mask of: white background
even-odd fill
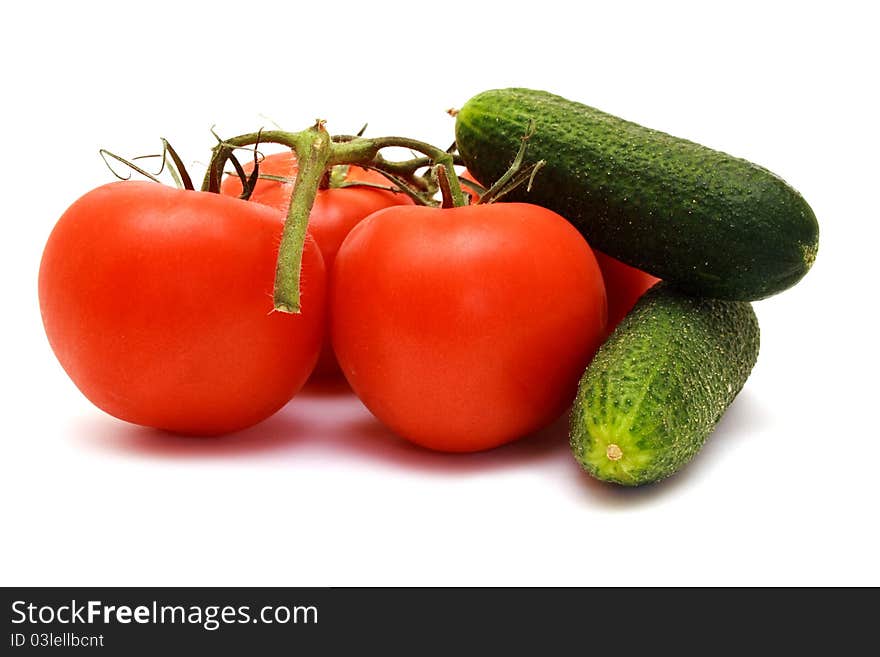
[[[344,3],[13,3],[3,10],[2,203],[2,440],[0,444],[0,583],[7,585],[427,585],[880,584],[878,525],[877,341],[873,282],[880,239],[876,21],[865,4],[741,3],[719,10],[713,3],[589,6],[572,2],[496,3]],[[65,376],[47,345],[39,317],[35,282],[41,250],[54,222],[76,197],[111,178],[96,153],[100,146],[128,155],[155,152],[159,136],[169,137],[188,162],[206,162],[213,124],[226,136],[277,123],[295,131],[323,116],[332,132],[352,132],[369,120],[371,134],[401,133],[447,146],[454,124],[444,112],[482,89],[515,85],[548,89],[627,118],[755,161],[779,173],[805,195],[821,222],[821,244],[815,268],[798,287],[755,305],[763,331],[760,359],[745,389],[697,459],[679,476],[650,488],[620,491],[590,481],[569,455],[564,420],[537,437],[478,456],[445,456],[422,451],[390,435],[352,398],[336,391],[303,393],[278,415],[250,431],[214,440],[181,439],[124,424],[93,408]]]

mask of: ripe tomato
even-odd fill
[[[48,339],[60,363],[85,396],[104,411],[129,422],[187,434],[218,434],[247,427],[273,414],[297,392],[312,371],[321,345],[325,307],[325,271],[319,250],[310,238],[303,253],[302,314],[272,313],[272,292],[277,251],[283,223],[277,213],[263,206],[213,194],[178,190],[147,182],[116,182],[95,189],[76,201],[59,220],[46,245],[39,273],[40,306]]]
[[[608,301],[608,331],[609,335],[643,294],[651,287],[661,279],[657,278],[638,269],[625,264],[603,253],[593,250],[604,279]]]
[[[389,208],[371,215],[352,230],[337,255],[331,291],[332,341],[341,366],[351,386],[372,413],[398,434],[420,445],[442,451],[467,452],[491,448],[526,435],[551,422],[572,402],[578,379],[605,334],[606,298],[600,271],[591,250],[577,231],[559,215],[535,205],[508,203],[441,210],[418,206]]]
[[[412,200],[406,194],[365,187],[319,189],[309,220],[309,229],[320,247],[329,277],[332,271],[336,253],[350,230],[365,217],[382,208],[397,205],[413,205]],[[267,155],[260,163],[260,173],[289,179],[292,182],[258,179],[250,199],[281,211],[286,216],[293,188],[293,180],[298,170],[296,156],[292,151]],[[340,373],[329,338],[326,338],[315,372],[315,376],[327,376]],[[380,173],[357,166],[350,166],[345,181],[367,182],[387,186],[392,184]],[[236,175],[225,178],[221,186],[221,193],[236,196],[242,193],[242,183]],[[242,166],[247,173],[253,172],[253,162]]]

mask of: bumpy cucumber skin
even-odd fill
[[[532,118],[537,125],[527,149],[527,161],[546,160],[546,166],[537,174],[530,192],[523,186],[510,193],[505,200],[537,203],[555,211],[576,225],[591,245],[624,262],[677,285],[691,294],[725,299],[752,300],[768,297],[797,283],[811,267],[818,249],[818,223],[812,210],[800,194],[774,174],[752,163],[618,118],[585,105],[544,92],[525,89],[486,90],[469,100],[456,115],[456,142],[467,169],[484,185],[498,179],[510,165]]]
[[[648,291],[600,349],[581,380],[571,415],[570,443],[575,457],[588,472],[601,480],[631,487],[651,483],[672,475],[693,458],[742,387],[756,362],[759,348],[759,326],[750,303],[746,302],[692,298],[661,282]],[[618,460],[609,459],[609,445],[617,445],[620,451]]]

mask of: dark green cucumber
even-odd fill
[[[753,309],[748,302],[703,299],[687,296],[662,282],[648,291],[602,346],[582,378],[572,411],[570,439],[574,455],[585,469],[600,480],[631,486],[651,483],[674,474],[695,455],[744,384],[755,363],[759,348],[759,328]]]
[[[546,160],[529,193],[523,185],[509,194],[505,200],[531,202],[552,209],[571,221],[595,248],[678,286],[694,295],[750,301],[775,294],[797,283],[811,267],[818,249],[818,226],[814,213],[799,193],[766,169],[703,146],[631,123],[587,106],[544,92],[520,88],[485,91],[469,100],[456,115],[456,142],[467,169],[482,183],[491,184],[509,168],[531,120],[535,120],[535,132],[528,142],[527,160]]]

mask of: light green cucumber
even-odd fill
[[[729,405],[742,388],[758,357],[760,328],[750,303],[689,297],[662,282],[647,292],[602,346],[581,380],[571,416],[570,440],[574,456],[587,471],[600,480],[630,486],[649,484],[674,474],[695,456]]]

